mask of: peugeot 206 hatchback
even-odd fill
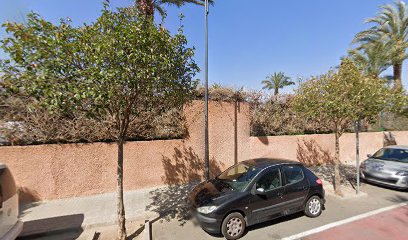
[[[325,199],[325,193],[322,185],[322,181],[300,163],[286,160],[268,159],[254,159],[241,162],[229,168],[215,178],[201,183],[192,190],[189,196],[189,200],[192,208],[193,214],[205,231],[212,233],[222,233],[226,239],[238,239],[243,235],[246,227],[252,225],[290,214],[303,211],[308,217],[316,217],[320,215],[324,207]]]

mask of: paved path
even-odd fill
[[[408,206],[404,206],[381,213],[342,225],[314,234],[304,238],[306,240],[319,240],[323,239],[338,240],[406,240],[408,237]]]
[[[329,196],[327,199],[326,209],[320,217],[312,219],[300,214],[294,215],[254,226],[249,228],[247,234],[241,239],[280,239],[313,229],[331,223],[352,217],[361,214],[385,207],[408,201],[408,194],[405,192],[401,192],[378,187],[369,185],[363,185],[362,190],[368,194],[363,197],[343,200]],[[156,221],[152,226],[153,234],[153,240],[170,240],[174,239],[183,240],[189,240],[193,238],[195,240],[218,239],[222,239],[222,236],[212,236],[203,231],[200,227],[196,226],[192,221],[187,221],[184,225],[180,225],[180,222],[176,220],[164,221]],[[329,238],[321,238],[324,239],[331,239]]]
[[[20,235],[21,239],[33,239],[31,236],[40,236],[46,233],[59,233],[74,232],[69,236],[76,235],[76,237],[70,237],[66,239],[77,239],[80,235],[84,235],[83,229],[98,228],[109,225],[114,225],[116,220],[116,193],[104,194],[75,198],[55,200],[35,203],[30,206],[26,206],[22,211],[22,220],[24,224],[23,232]],[[135,226],[139,227],[142,222],[143,224],[145,219],[157,217],[157,214],[145,210],[146,206],[151,203],[150,192],[155,189],[143,189],[135,191],[129,191],[124,194],[126,217],[128,223],[132,225],[132,231]],[[22,238],[26,236],[30,236],[29,238]],[[89,239],[88,236],[82,238]]]

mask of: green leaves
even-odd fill
[[[263,86],[264,85],[263,89],[267,89],[270,90],[274,89],[275,96],[276,95],[277,95],[279,91],[279,89],[283,88],[287,86],[293,85],[296,84],[292,81],[291,81],[290,77],[286,76],[285,75],[283,72],[275,72],[275,73],[268,76],[267,79],[262,81]]]
[[[321,76],[312,78],[301,85],[298,90],[294,102],[295,108],[298,114],[310,119],[329,121],[333,122],[333,130],[342,133],[349,125],[353,121],[359,119],[365,119],[369,120],[377,115],[380,111],[393,108],[395,105],[390,103],[395,96],[391,92],[385,85],[384,81],[380,79],[362,75],[352,61],[348,59],[344,59],[338,72],[330,72]]]
[[[408,46],[408,17],[406,5],[403,1],[395,1],[393,5],[387,4],[381,7],[381,12],[374,17],[367,20],[366,23],[374,24],[367,30],[362,31],[356,35],[352,43],[354,44],[358,43],[359,45],[356,50],[352,50],[351,55],[355,57],[357,52],[365,55],[367,62],[359,56],[358,59],[354,58],[359,65],[363,64],[365,67],[368,73],[377,75],[386,69],[389,65],[393,65],[394,71],[395,88],[397,91],[402,89],[401,76],[401,67],[403,62],[408,56],[406,53]]]
[[[57,111],[67,114],[74,112],[86,112],[89,117],[100,118],[110,115],[116,122],[116,127],[120,134],[126,134],[127,125],[131,119],[147,111],[161,112],[171,107],[181,106],[191,98],[197,83],[192,79],[199,69],[193,59],[194,51],[186,46],[187,40],[181,32],[173,36],[167,31],[156,26],[153,22],[139,15],[134,8],[122,8],[114,12],[104,9],[95,23],[77,28],[72,27],[68,21],[62,20],[59,25],[54,25],[33,13],[28,15],[26,24],[6,23],[5,27],[11,36],[2,41],[3,50],[10,56],[10,60],[1,62],[0,71],[4,72],[3,76],[5,88],[9,91],[17,91],[35,98],[46,108],[53,112]]]

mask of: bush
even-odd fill
[[[42,108],[36,100],[23,96],[2,96],[0,99],[0,127],[0,135],[3,139],[0,140],[0,144],[5,145],[22,145],[52,143],[73,143],[84,142],[113,141],[114,137],[112,135],[114,127],[114,120],[107,117],[100,121],[94,120],[86,117],[84,113],[69,114],[63,115],[54,113],[50,114],[48,110]],[[182,112],[180,109],[171,109],[171,110],[159,115],[154,111],[134,119],[130,124],[129,129],[129,136],[126,140],[144,140],[181,138],[185,135],[185,130]]]
[[[314,121],[309,121],[297,116],[292,106],[293,95],[278,95],[276,96],[271,96],[264,101],[254,102],[251,105],[251,135],[256,136],[290,135],[310,133],[326,133],[330,131],[326,123]]]

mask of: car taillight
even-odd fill
[[[317,184],[322,185],[323,185],[323,183],[321,179],[317,179],[316,182]]]

